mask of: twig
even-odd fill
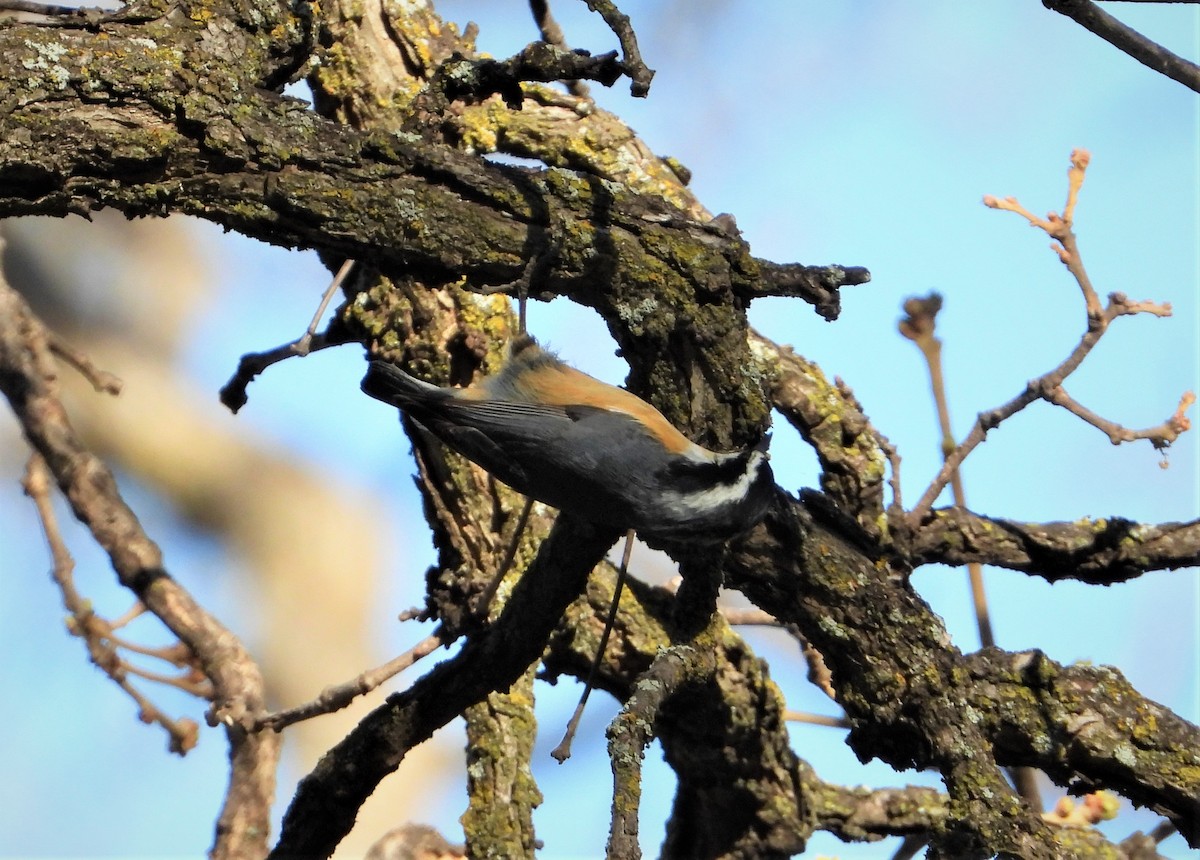
[[[785,626],[769,613],[757,608],[740,609],[730,608],[720,608],[720,612],[728,624],[732,626],[762,626],[781,627]]]
[[[1112,320],[1120,316],[1142,312],[1163,316],[1170,316],[1170,306],[1147,303],[1130,303],[1120,294],[1111,294],[1109,306],[1102,314],[1100,326],[1089,330],[1082,338],[1070,355],[1054,370],[1029,382],[1023,392],[1001,406],[980,414],[968,436],[945,461],[943,467],[908,516],[910,524],[915,528],[922,522],[936,500],[964,459],[985,439],[988,432],[1038,399],[1047,399],[1078,366],[1094,347]],[[1164,424],[1146,431],[1135,431],[1136,438],[1149,438],[1157,449],[1162,449],[1190,427],[1190,421],[1180,413],[1196,399],[1190,391],[1181,396],[1179,411]],[[1150,436],[1150,432],[1155,429],[1162,431],[1162,436]]]
[[[279,743],[274,737],[248,736],[240,729],[264,707],[265,693],[261,672],[236,636],[195,601],[168,573],[161,552],[122,497],[110,469],[79,441],[53,386],[56,374],[47,331],[22,297],[8,286],[0,273],[0,389],[8,399],[30,445],[39,453],[77,517],[107,554],[121,585],[131,590],[142,604],[196,654],[198,664],[214,685],[213,704],[208,713],[209,724],[226,726],[230,747],[230,777],[210,856],[217,860],[262,855],[266,849]]]
[[[1172,310],[1169,303],[1134,302],[1122,293],[1110,293],[1107,307],[1101,307],[1085,270],[1072,227],[1073,216],[1084,174],[1090,158],[1085,150],[1074,150],[1071,155],[1068,195],[1063,215],[1051,213],[1044,219],[1037,218],[1012,197],[1001,199],[988,195],[983,200],[985,206],[1016,212],[1057,241],[1052,247],[1074,276],[1084,295],[1088,319],[1087,331],[1066,359],[1051,371],[1027,383],[1024,391],[1001,406],[980,414],[966,439],[946,457],[942,468],[908,516],[910,527],[917,528],[929,512],[934,502],[956,473],[964,459],[985,439],[987,432],[1040,398],[1052,402],[1064,381],[1078,368],[1116,318],[1142,312],[1162,317],[1171,316]],[[1191,426],[1183,412],[1195,399],[1190,392],[1182,395],[1179,408],[1173,416],[1160,426],[1143,431],[1128,431],[1108,421],[1101,429],[1125,442],[1125,436],[1148,439],[1161,451]]]
[[[1173,823],[1169,821],[1162,821],[1148,834],[1156,843],[1160,843],[1171,836],[1178,832],[1177,826]],[[1200,2],[1200,0],[1186,0],[1186,2]]]
[[[269,367],[286,359],[304,355],[340,344],[329,340],[327,336],[319,334],[309,338],[307,333],[297,340],[263,352],[244,354],[240,360],[238,367],[231,379],[222,387],[219,393],[220,402],[236,414],[248,401],[247,387],[255,378]],[[299,352],[300,344],[307,340],[304,353]]]
[[[342,264],[324,293],[317,309],[303,336],[293,345],[294,353],[302,357],[308,355],[312,348],[317,337],[317,328],[333,296],[337,293],[356,266],[356,261],[352,259],[347,259]]]
[[[615,624],[620,600],[626,577],[634,540],[634,532],[631,528],[627,533],[621,564],[618,569],[611,606],[585,684],[584,690],[559,745],[550,754],[561,764],[570,757],[571,746],[586,704],[590,696],[610,635]]]
[[[1088,0],[1043,0],[1043,5],[1050,10],[1063,14],[1151,69],[1164,75],[1200,93],[1200,67],[1166,49],[1119,21]],[[1167,0],[1167,2],[1196,2],[1196,0]]]
[[[520,540],[528,521],[534,500],[530,497],[526,497],[505,554],[497,570],[485,589],[479,596],[474,604],[474,611],[481,618],[486,618],[492,601],[502,582],[510,569],[518,548]]]
[[[655,72],[646,66],[640,54],[636,35],[627,16],[623,14],[612,0],[584,0],[590,10],[599,14],[618,38],[622,51],[622,69],[631,79],[631,94],[635,97],[644,97],[648,92]]]
[[[451,641],[444,633],[440,625],[435,631],[412,648],[382,665],[364,672],[345,682],[325,688],[315,699],[292,708],[260,716],[249,728],[254,732],[270,729],[279,732],[289,725],[339,710],[347,706],[356,698],[372,691],[388,680]]]
[[[564,50],[570,50],[569,45],[561,28],[551,13],[547,0],[530,0],[530,9],[543,40],[548,43]],[[569,80],[564,83],[570,93],[580,99],[590,99],[590,88],[581,80]]]
[[[1027,219],[1031,225],[1043,230],[1055,241],[1051,247],[1074,276],[1084,295],[1090,325],[1099,325],[1103,313],[1098,296],[1082,263],[1073,229],[1073,219],[1078,197],[1090,159],[1090,154],[1087,150],[1077,149],[1071,152],[1068,174],[1068,194],[1062,215],[1052,212],[1044,219],[1038,218],[1026,209],[1013,196],[1000,199],[988,194],[983,199],[984,206],[1014,212]]]
[[[874,437],[876,442],[888,460],[890,469],[888,484],[892,492],[892,499],[889,507],[903,511],[902,493],[900,476],[901,470],[901,457],[895,445],[883,434],[876,429],[872,428]]]
[[[139,601],[135,601],[131,607],[126,612],[110,623],[111,628],[115,630],[123,628],[137,618],[146,613],[146,607]]]
[[[242,355],[235,373],[219,392],[219,401],[235,414],[248,402],[247,388],[253,379],[274,364],[295,356],[304,357],[313,352],[341,344],[343,340],[330,337],[329,333],[317,334],[317,328],[331,300],[354,270],[357,264],[354,259],[347,259],[342,264],[323,294],[316,311],[306,331],[296,340],[267,351]]]
[[[916,857],[917,853],[929,843],[929,837],[923,834],[915,835],[911,834],[905,836],[902,840],[901,844],[892,856],[891,860],[911,860]]]
[[[93,387],[97,393],[105,393],[116,396],[120,394],[124,383],[113,374],[98,368],[86,354],[72,347],[54,333],[49,333],[48,341],[50,350],[57,356],[75,368]]]
[[[63,541],[50,498],[50,482],[48,469],[42,457],[35,453],[29,459],[23,483],[24,490],[34,503],[53,558],[52,577],[62,596],[63,604],[71,616],[71,632],[83,639],[92,662],[137,704],[140,721],[159,724],[168,734],[170,751],[182,756],[195,747],[199,737],[199,726],[195,721],[187,718],[174,719],[168,716],[128,681],[128,673],[142,674],[142,670],[132,667],[121,658],[113,641],[102,634],[109,626],[96,616],[87,600],[80,595],[73,582],[74,561]],[[164,678],[170,684],[174,679]]]
[[[1164,449],[1174,442],[1180,434],[1190,429],[1191,421],[1184,413],[1196,401],[1196,396],[1190,391],[1183,394],[1175,412],[1160,424],[1141,430],[1131,430],[1106,419],[1081,405],[1060,385],[1045,392],[1044,399],[1065,409],[1105,433],[1114,445],[1146,438],[1158,450]]]
[[[911,298],[905,301],[904,308],[907,315],[899,324],[901,334],[915,343],[926,361],[941,438],[940,443],[943,458],[948,457],[956,448],[951,424],[941,354],[942,341],[936,336],[936,319],[943,302],[942,297],[935,292],[923,299]],[[967,567],[981,647],[992,647],[996,645],[991,623],[981,565],[977,562],[968,562]],[[951,477],[952,494],[956,508],[966,508],[965,490],[960,471],[955,471]],[[1073,208],[1073,200],[1068,205]]]
[[[850,721],[843,717],[836,717],[792,710],[785,710],[782,717],[787,721],[830,727],[848,729],[852,727]]]

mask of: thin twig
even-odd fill
[[[1165,820],[1156,825],[1154,829],[1148,834],[1155,843],[1160,843],[1171,836],[1178,832],[1178,827],[1173,823]],[[1187,2],[1200,2],[1200,0],[1187,0]]]
[[[1072,227],[1074,211],[1090,156],[1086,151],[1076,149],[1071,154],[1071,164],[1068,174],[1068,194],[1063,214],[1050,213],[1044,220],[1034,216],[1013,197],[1000,199],[990,195],[984,197],[983,202],[987,207],[1016,212],[1055,240],[1053,248],[1075,278],[1085,298],[1088,322],[1087,330],[1067,358],[1051,371],[1027,383],[1025,390],[1001,406],[979,414],[969,434],[945,459],[942,468],[908,516],[909,525],[917,529],[929,512],[934,502],[957,472],[963,461],[985,438],[989,431],[1038,399],[1053,402],[1064,381],[1077,369],[1117,317],[1142,313],[1165,317],[1172,314],[1170,303],[1133,302],[1121,293],[1109,293],[1107,306],[1102,307],[1086,272]],[[1098,426],[1118,441],[1129,441],[1124,437],[1149,439],[1156,449],[1163,450],[1191,426],[1183,412],[1195,399],[1189,391],[1183,395],[1176,413],[1164,423],[1144,431],[1129,431],[1110,422]]]
[[[771,614],[756,608],[739,609],[733,608],[719,608],[720,613],[731,626],[760,626],[783,627],[784,625]]]
[[[143,615],[147,612],[146,607],[139,601],[135,601],[130,608],[123,614],[109,623],[112,630],[117,630],[122,628]]]
[[[581,698],[569,722],[563,738],[551,754],[560,764],[566,761],[570,756],[572,743],[594,684],[612,630],[615,625],[621,595],[626,577],[635,535],[632,529],[627,532],[624,551],[617,575],[612,603],[587,678]]]
[[[936,335],[936,318],[942,306],[942,297],[936,292],[923,299],[911,298],[903,304],[907,315],[899,325],[901,334],[915,343],[925,360],[935,403],[936,415],[941,436],[940,445],[944,459],[954,452],[956,445],[951,425],[941,352],[942,342]],[[969,562],[967,569],[981,647],[995,647],[995,640],[991,624],[981,565],[977,562]],[[966,509],[965,489],[960,471],[955,471],[950,480],[955,507]]]
[[[296,340],[263,352],[243,354],[235,373],[219,392],[220,402],[236,414],[248,400],[247,387],[256,377],[272,365],[293,357],[303,357],[320,350],[341,344],[345,340],[331,338],[328,333],[318,334],[317,328],[331,300],[354,270],[357,264],[354,259],[347,259],[342,264],[323,294],[313,318],[303,334]]]
[[[1068,192],[1062,215],[1052,212],[1044,219],[1036,217],[1011,196],[1001,199],[988,195],[983,198],[984,205],[997,209],[1015,212],[1028,220],[1031,225],[1044,231],[1056,242],[1051,247],[1075,278],[1084,296],[1090,325],[1100,325],[1103,312],[1099,298],[1083,265],[1073,228],[1074,213],[1091,155],[1087,150],[1077,149],[1071,152],[1068,174]]]
[[[293,345],[294,354],[302,357],[308,355],[312,349],[317,338],[317,328],[333,296],[341,289],[344,282],[353,271],[356,265],[356,261],[352,259],[347,259],[343,263],[325,291],[317,309],[305,333]]]
[[[55,360],[50,351],[48,331],[21,296],[5,283],[0,267],[0,390],[8,399],[30,445],[40,454],[75,515],[108,556],[120,584],[130,590],[142,604],[195,653],[199,667],[212,680],[214,691],[207,718],[211,725],[225,725],[230,748],[230,774],[210,856],[218,859],[264,855],[280,743],[272,736],[249,736],[240,729],[264,708],[264,685],[261,672],[234,633],[221,624],[169,575],[159,546],[149,538],[135,514],[122,497],[111,470],[80,441],[57,395]]]
[[[53,559],[52,577],[60,592],[64,606],[71,615],[71,631],[83,639],[92,662],[137,704],[140,721],[159,724],[168,734],[170,751],[183,756],[198,743],[199,727],[195,721],[187,718],[174,719],[166,715],[128,680],[128,673],[142,674],[141,670],[132,667],[121,658],[113,642],[98,632],[108,628],[107,623],[92,623],[97,618],[88,601],[80,595],[74,584],[74,561],[63,540],[50,498],[50,480],[49,471],[42,456],[34,452],[29,459],[23,483],[24,490],[34,503]],[[174,679],[164,679],[168,684]]]
[[[96,392],[109,394],[115,396],[121,393],[123,383],[118,377],[97,367],[87,355],[71,346],[56,334],[50,333],[48,340],[50,350],[57,356],[75,368],[93,387]]]
[[[623,71],[631,78],[631,94],[636,97],[644,97],[648,92],[655,72],[646,66],[641,56],[636,36],[629,19],[611,0],[584,0],[591,11],[599,14],[617,37],[621,46]]]
[[[929,837],[926,835],[915,835],[911,834],[904,837],[900,845],[892,856],[891,860],[912,860],[917,854],[922,849],[929,843]]]
[[[787,721],[822,726],[848,729],[852,727],[851,722],[843,717],[836,717],[792,710],[784,710],[783,719]]]
[[[221,389],[219,393],[220,402],[236,414],[248,401],[247,388],[250,382],[269,367],[290,358],[309,354],[341,343],[328,340],[326,335],[318,334],[309,338],[307,333],[297,340],[263,352],[244,354],[240,360],[234,375]],[[304,354],[298,351],[299,346],[306,340]]]
[[[887,458],[890,466],[890,475],[888,481],[889,486],[892,492],[892,499],[890,507],[899,510],[903,510],[902,492],[900,476],[901,470],[901,457],[896,447],[887,437],[875,429],[874,434],[876,442]]]
[[[1193,392],[1185,392],[1173,414],[1160,424],[1141,430],[1130,430],[1095,413],[1080,404],[1060,385],[1046,392],[1044,399],[1065,409],[1105,433],[1114,445],[1141,439],[1149,439],[1154,447],[1161,450],[1175,441],[1181,433],[1191,428],[1190,420],[1184,413],[1197,400]]]
[[[290,725],[341,709],[349,705],[355,698],[373,691],[385,682],[451,641],[444,634],[443,629],[440,625],[435,631],[412,648],[384,664],[364,672],[345,682],[325,688],[315,699],[292,708],[260,716],[249,729],[256,732],[267,728],[278,732]]]

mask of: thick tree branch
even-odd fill
[[[1200,565],[1200,520],[1152,525],[1140,524],[1117,517],[1070,522],[1026,523],[985,517],[962,509],[948,508],[933,511],[916,530],[911,548],[914,564],[938,563],[961,565],[972,561],[1022,571],[1052,582],[1067,579],[1106,585],[1133,579],[1150,570],[1169,570]]]
[[[986,724],[1000,762],[1036,766],[1061,784],[1081,794],[1104,788],[1112,790],[1169,818],[1192,847],[1200,846],[1200,729],[1140,695],[1114,667],[1060,666],[1037,651],[1011,655],[993,648],[968,656],[965,666],[972,680],[971,706]]]
[[[491,693],[481,702],[466,709],[464,715],[466,723],[467,789],[471,802],[461,819],[467,844],[473,856],[533,858],[539,843],[535,837],[533,811],[544,799],[533,777],[531,759],[537,730],[533,707],[535,673],[532,666],[509,690]]]
[[[470,639],[459,654],[434,669],[404,692],[392,696],[321,760],[316,769],[302,781],[284,819],[282,832],[271,856],[280,858],[298,856],[328,856],[353,824],[359,808],[382,778],[396,769],[409,750],[492,691],[508,689],[540,655],[551,632],[566,607],[583,590],[590,571],[619,536],[613,530],[599,530],[561,515],[531,566],[515,588],[499,619],[484,632]]]
[[[1132,766],[1122,748],[1090,749],[1088,755],[1071,758],[1068,747],[1075,739],[1064,734],[1048,753],[1015,755],[1046,738],[1043,724],[1008,720],[1002,727],[1019,737],[1003,740],[1004,758],[989,762],[977,752],[1001,742],[999,723],[962,719],[968,711],[1002,711],[1004,700],[993,697],[1000,676],[977,677],[964,686],[960,667],[964,658],[952,647],[940,622],[903,580],[894,579],[807,514],[801,505],[782,498],[763,524],[743,540],[734,543],[726,571],[728,585],[739,589],[782,622],[795,623],[827,660],[840,701],[854,725],[849,741],[861,758],[879,757],[897,767],[936,767],[944,776],[951,799],[945,830],[935,836],[942,852],[968,855],[1015,851],[1023,856],[1056,856],[1053,836],[1020,807],[996,769],[996,764],[1041,766],[1046,755],[1070,758],[1077,779],[1085,776],[1093,787],[1111,786],[1179,820],[1195,813],[1192,804],[1200,789],[1181,755],[1200,748],[1200,731],[1175,717],[1170,743],[1175,757],[1139,756]],[[1091,694],[1101,698],[1110,723],[1120,714],[1136,726],[1153,705],[1129,689],[1097,688]],[[1062,690],[1054,700],[1064,719],[1087,722],[1100,704],[1085,705]],[[975,750],[966,761],[954,751]]]
[[[737,427],[734,437],[700,439],[729,448],[758,432],[766,406],[723,368],[745,364],[742,305],[779,266],[753,258],[741,238],[687,219],[670,206],[587,175],[554,170],[537,173],[496,165],[451,150],[384,134],[360,133],[315,117],[303,104],[252,88],[252,82],[215,74],[212,57],[145,56],[145,31],[115,24],[100,33],[19,27],[0,30],[0,52],[15,58],[13,68],[26,72],[0,81],[0,215],[83,213],[104,205],[135,216],[185,211],[277,245],[314,247],[431,283],[464,277],[478,287],[515,280],[531,255],[544,254],[548,265],[535,295],[564,294],[599,311],[609,322],[635,370],[630,387],[646,392],[663,388],[649,380],[674,379],[676,390],[692,388],[694,372],[718,389],[710,402],[681,403],[668,392],[656,405],[703,436],[709,408]],[[722,354],[696,353],[700,367],[679,366],[678,338],[693,340],[699,330]],[[114,86],[120,80],[121,99],[80,101],[83,95]],[[732,416],[722,403],[745,403],[746,414]],[[188,65],[204,63],[201,78]],[[653,317],[655,326],[630,325]],[[846,284],[860,276],[844,270]]]

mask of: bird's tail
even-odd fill
[[[406,373],[394,365],[383,361],[375,360],[370,363],[369,368],[361,384],[362,391],[372,397],[396,407],[402,408],[444,398],[448,393],[436,386],[418,379]]]

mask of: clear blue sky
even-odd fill
[[[842,319],[826,324],[799,302],[769,300],[752,307],[753,323],[849,382],[874,422],[902,451],[905,498],[913,502],[938,467],[939,453],[927,381],[915,348],[894,332],[903,298],[937,289],[947,300],[940,322],[955,431],[961,438],[977,412],[1008,399],[1067,354],[1084,324],[1078,290],[1038,233],[1010,214],[984,209],[983,194],[1014,195],[1037,214],[1062,207],[1070,149],[1085,146],[1094,155],[1076,218],[1082,251],[1097,290],[1173,303],[1175,317],[1121,319],[1067,388],[1091,409],[1133,428],[1156,424],[1198,383],[1200,118],[1197,95],[1147,69],[1036,2],[647,3],[625,3],[656,78],[648,100],[632,100],[624,88],[596,93],[659,153],[676,156],[693,171],[695,192],[712,212],[732,212],[757,255],[779,261],[866,265],[875,279],[844,294]],[[136,724],[129,703],[88,666],[80,644],[61,632],[61,611],[41,572],[50,564],[16,483],[21,457],[2,457],[0,508],[0,718],[9,739],[0,813],[0,856],[189,856],[207,849],[225,774],[224,739],[207,730],[199,750],[182,762],[165,754],[159,732]],[[1171,450],[1166,470],[1148,444],[1113,447],[1100,432],[1049,406],[1036,405],[994,433],[963,469],[970,508],[986,514],[1033,520],[1115,515],[1151,522],[1193,519],[1199,512],[1196,434],[1187,435]],[[1040,646],[1055,660],[1117,664],[1143,693],[1197,721],[1198,592],[1195,571],[1154,574],[1114,588],[1052,587],[1015,572],[988,571],[998,644],[1011,650]],[[375,490],[393,484],[398,518],[416,510],[394,418],[358,394],[361,354],[351,348],[274,368],[255,384],[244,422],[344,479]],[[304,326],[327,276],[311,254],[287,254],[202,226],[197,233],[227,263],[223,298],[191,335],[189,366],[199,384],[216,392],[242,352],[289,340]],[[536,818],[547,858],[595,857],[604,849],[610,780],[600,738],[616,706],[594,698],[575,757],[563,768],[548,760],[578,690],[565,684],[541,691],[539,765],[546,802]],[[250,623],[218,576],[231,561],[208,537],[188,532],[151,496],[126,482],[125,488],[178,576],[217,612]],[[626,370],[591,313],[556,304],[531,307],[530,328],[576,365],[618,383]],[[932,780],[857,762],[835,730],[798,725],[794,745],[825,779],[880,785]],[[482,49],[506,56],[534,35],[524,3],[439,3],[446,18],[480,23]],[[1184,5],[1108,4],[1111,12],[1196,61],[1200,12]],[[930,568],[914,584],[945,618],[960,649],[978,647],[962,572]],[[830,712],[830,703],[810,691],[793,647],[773,635],[752,634],[793,708]],[[773,442],[777,477],[790,490],[815,483],[813,459],[791,431],[779,425]],[[652,761],[643,807],[644,848],[654,855],[672,794],[669,770]],[[616,43],[581,3],[559,2],[555,10],[573,46],[605,51]],[[409,559],[374,626],[416,600],[426,559]],[[410,813],[457,835],[462,789]],[[849,858],[890,856],[893,846],[846,846],[825,838],[809,850]],[[68,536],[81,568],[108,569],[77,531]],[[1157,821],[1126,807],[1110,832],[1119,836]],[[381,656],[407,645],[408,630],[380,642]],[[1177,837],[1162,847],[1170,856],[1186,856]]]

